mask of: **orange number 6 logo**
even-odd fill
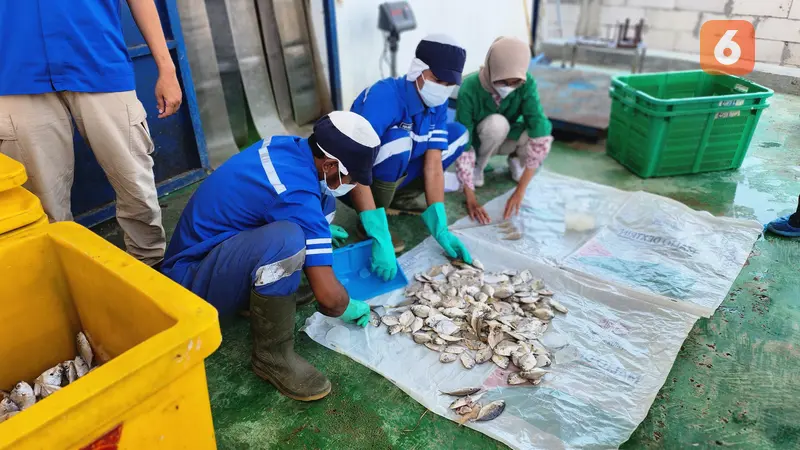
[[[712,20],[703,23],[700,32],[700,52],[702,69],[707,72],[721,72],[734,75],[746,75],[752,72],[755,66],[755,30],[753,24],[744,20]]]

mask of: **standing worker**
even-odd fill
[[[324,194],[343,195],[359,184],[367,186],[372,183],[371,167],[380,141],[368,121],[354,113],[337,111],[319,119],[309,139],[290,136],[278,136],[258,142],[231,158],[201,183],[183,212],[168,248],[162,271],[166,275],[215,306],[221,315],[229,315],[249,304],[253,339],[252,367],[256,374],[273,384],[283,394],[296,400],[310,401],[322,398],[330,392],[331,384],[324,375],[295,353],[293,348],[296,302],[302,267],[323,314],[365,327],[371,311],[366,303],[351,299],[333,273],[332,237],[325,210],[333,205]]]
[[[116,193],[116,218],[124,232],[127,252],[148,265],[157,265],[163,258],[166,243],[157,196],[151,154],[154,148],[149,131],[144,108],[137,98],[132,64],[123,39],[120,0],[10,0],[0,3],[0,151],[22,163],[28,174],[27,188],[39,197],[51,221],[72,221],[70,193],[74,175],[73,120],[80,133],[91,148]],[[127,0],[132,14],[153,55],[158,71],[155,93],[160,119],[173,114],[180,108],[182,95],[173,62],[169,53],[154,0]]]
[[[358,230],[373,238],[372,255],[372,271],[386,280],[393,279],[397,272],[395,251],[401,251],[403,244],[390,235],[386,214],[388,208],[422,215],[423,222],[448,255],[471,263],[471,256],[461,241],[448,231],[444,200],[444,170],[454,162],[464,150],[468,140],[466,129],[458,123],[447,124],[447,102],[456,85],[460,84],[467,52],[455,43],[452,38],[442,35],[430,35],[419,43],[408,73],[404,76],[381,80],[365,90],[354,101],[351,110],[366,118],[381,138],[381,146],[372,168],[373,186],[362,185],[355,188],[346,201],[358,211],[361,222]],[[427,202],[418,202],[424,192]]]
[[[512,180],[519,182],[517,188],[507,202],[503,218],[508,219],[519,211],[528,185],[550,150],[553,139],[551,135],[552,125],[544,114],[539,100],[535,81],[527,70],[531,56],[528,44],[514,37],[500,37],[490,46],[485,62],[479,72],[468,76],[459,90],[456,120],[466,126],[470,137],[470,145],[474,150],[465,152],[456,163],[457,174],[465,193],[467,210],[472,219],[485,224],[490,222],[490,218],[482,206],[478,204],[474,190],[484,184],[484,170],[494,154],[507,155]]]

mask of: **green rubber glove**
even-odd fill
[[[336,225],[331,224],[329,227],[332,238],[332,243],[334,248],[341,247],[347,240],[349,236],[347,232],[343,227]]]
[[[461,241],[450,232],[447,227],[447,219],[444,204],[440,202],[430,205],[422,215],[422,219],[431,234],[441,246],[449,257],[462,259],[466,264],[472,264],[472,258],[468,251]]]
[[[397,262],[388,226],[388,222],[384,208],[360,212],[359,216],[366,232],[373,240],[372,251],[371,271],[385,281],[390,281],[397,275]]]
[[[344,313],[339,317],[343,322],[355,324],[362,328],[367,326],[369,324],[370,314],[370,309],[368,304],[362,301],[351,299]]]

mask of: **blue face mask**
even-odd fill
[[[325,195],[326,191],[331,193],[335,197],[340,197],[345,195],[351,191],[355,186],[354,184],[346,184],[342,183],[341,172],[338,172],[339,178],[339,186],[335,189],[331,189],[328,185],[326,179],[320,180],[320,184],[321,192]]]

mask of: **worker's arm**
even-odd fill
[[[334,317],[338,317],[343,314],[349,303],[350,299],[348,293],[335,276],[331,266],[313,266],[304,268],[304,270],[315,297],[319,304],[318,308],[321,313],[327,316]]]
[[[475,184],[474,179],[476,154],[472,144],[472,135],[475,130],[477,109],[476,104],[478,100],[474,94],[463,86],[458,92],[458,104],[456,110],[456,121],[467,128],[468,140],[466,150],[456,161],[456,175],[464,190],[464,198],[469,216],[473,220],[485,225],[493,222],[475,195]],[[473,86],[470,82],[468,86]]]
[[[444,172],[442,164],[442,150],[428,150],[424,155],[423,172],[426,198],[428,206],[438,203],[444,202]]]
[[[176,70],[167,46],[154,0],[127,0],[133,17],[149,48],[157,65],[159,74],[155,89],[155,93],[160,119],[173,114],[178,110],[182,102],[182,93],[177,78]]]
[[[358,184],[351,191],[351,198],[353,206],[358,213],[365,211],[375,210],[376,206],[372,194],[371,187]]]
[[[553,140],[552,136],[544,136],[537,138],[528,140],[524,158],[525,169],[522,174],[516,190],[508,200],[504,212],[504,219],[507,220],[518,213],[521,207],[528,186],[533,177],[549,153]]]

